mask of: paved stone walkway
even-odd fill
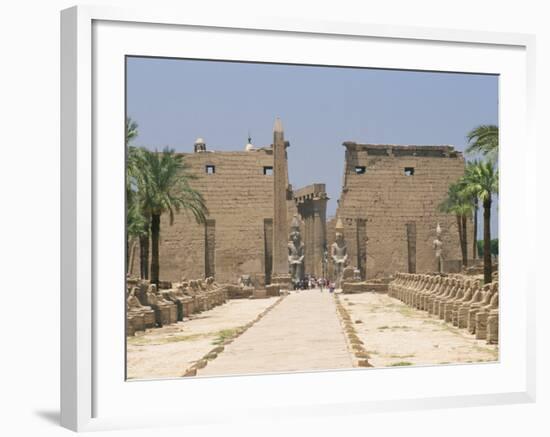
[[[352,356],[348,350],[345,337],[337,315],[333,296],[326,291],[309,290],[292,293],[264,317],[225,348],[224,352],[198,372],[197,376],[239,374],[270,373],[348,368],[353,367]]]

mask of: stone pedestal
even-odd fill
[[[256,289],[253,291],[252,298],[257,299],[261,299],[266,298],[268,297],[267,292],[265,289]]]
[[[468,313],[468,318],[467,327],[468,331],[472,334],[474,334],[476,330],[476,316],[479,311],[481,307],[481,303],[477,303],[470,306]]]
[[[281,289],[280,284],[270,284],[265,287],[266,293],[269,296],[279,296],[281,291]]]
[[[126,320],[126,335],[129,336],[134,336],[136,331],[131,319],[129,315]]]
[[[476,322],[475,335],[476,339],[486,339],[487,329],[487,327],[488,311],[479,311],[476,315]]]
[[[499,319],[499,315],[498,310],[492,310],[489,314],[487,322],[487,333],[486,337],[487,343],[492,344],[498,344],[498,337]]]
[[[194,310],[193,303],[193,298],[189,296],[186,296],[181,300],[183,309],[183,317],[186,318],[190,317]]]
[[[356,281],[346,282],[342,282],[342,293],[346,294],[350,294],[368,292],[373,292],[384,293],[388,291],[388,283],[383,281],[371,280],[373,281],[362,281],[358,282]]]
[[[280,274],[272,277],[271,285],[279,285],[280,290],[281,289],[291,289],[292,287],[292,279],[290,275],[288,274]]]
[[[128,314],[127,320],[128,320],[131,329],[134,333],[137,331],[141,331],[145,330],[145,326],[144,313],[138,312],[133,312],[131,310]],[[130,335],[134,335],[132,334],[127,334]]]
[[[230,299],[235,299],[248,298],[252,296],[255,287],[242,286],[236,285],[229,284],[231,285],[226,285],[227,297]]]
[[[465,304],[463,304],[458,310],[458,327],[461,328],[467,328],[468,324],[469,305]]]

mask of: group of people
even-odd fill
[[[311,275],[307,275],[302,279],[293,283],[294,290],[303,290],[314,289],[318,288],[322,291],[327,288],[330,293],[334,292],[335,287],[335,283],[325,278],[317,278]]]

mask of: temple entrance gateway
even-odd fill
[[[287,258],[291,222],[294,215],[298,217],[300,234],[304,247],[302,275],[335,279],[334,269],[338,269],[331,256],[330,249],[336,240],[336,222],[339,217],[344,225],[339,232],[346,243],[348,267],[358,270],[358,278],[364,281],[386,278],[397,271],[418,272],[439,271],[434,261],[433,239],[435,226],[440,223],[443,230],[439,240],[445,242],[444,256],[448,263],[460,259],[460,249],[454,216],[438,211],[438,206],[446,195],[446,187],[464,174],[464,157],[451,146],[404,146],[345,143],[344,177],[335,218],[327,220],[328,197],[325,183],[315,183],[296,189],[290,184],[287,153],[290,143],[285,139],[282,122],[278,120],[274,124],[272,144],[261,146],[248,144],[244,151],[217,151],[209,149],[204,139],[199,139],[193,153],[183,153],[196,189],[203,194],[209,212],[206,224],[198,225],[184,214],[175,214],[173,227],[163,222],[159,253],[162,279],[173,282],[185,277],[214,277],[217,282],[235,284],[241,275],[249,275],[253,283],[260,288],[272,284],[281,284],[280,290],[291,287],[291,267]],[[133,271],[139,271],[139,257],[134,257]],[[196,253],[197,257],[188,257],[187,253]],[[474,229],[468,226],[469,234]]]
[[[293,195],[297,210],[303,222],[302,233],[305,248],[304,269],[304,273],[320,278],[324,275],[324,254],[327,243],[326,236],[326,207],[329,199],[326,193],[325,184],[312,184],[294,191]]]

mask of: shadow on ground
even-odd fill
[[[44,411],[35,411],[36,416],[37,416],[43,419],[43,420],[55,425],[59,425],[60,423],[60,412],[56,410],[46,410]]]

